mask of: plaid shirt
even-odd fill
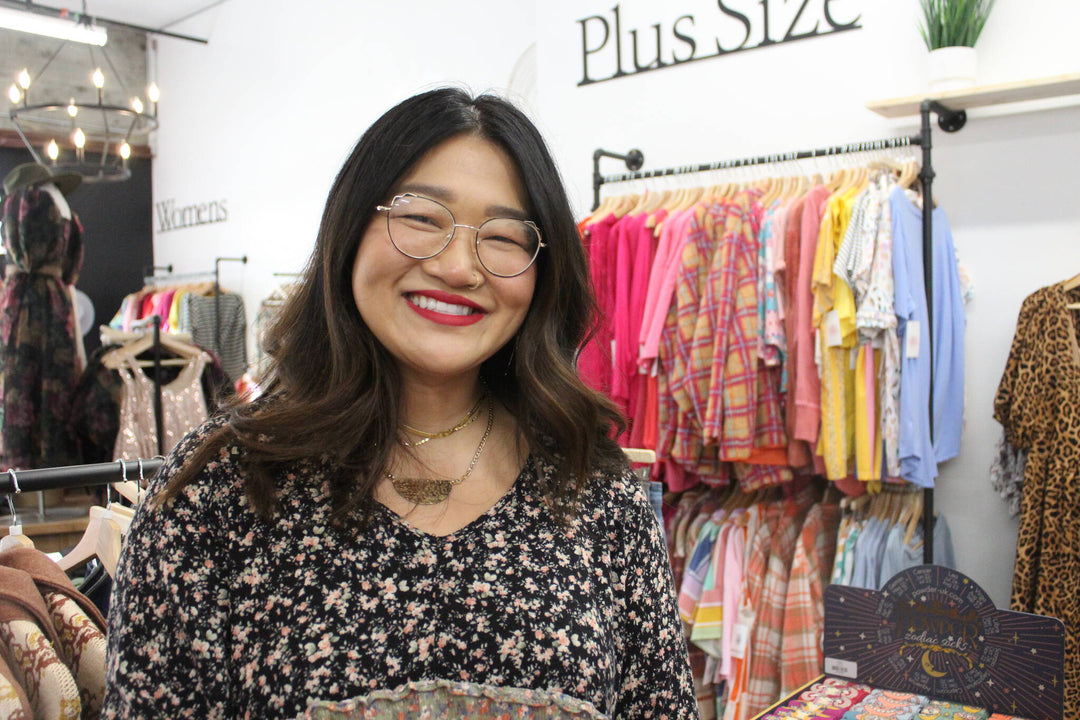
[[[718,443],[719,458],[729,461],[747,459],[753,451],[757,410],[758,329],[757,296],[759,206],[755,209],[755,194],[741,192],[727,216],[719,249],[714,255],[694,335],[697,362],[710,369],[703,430],[706,443]]]
[[[753,507],[748,513],[747,540],[744,566],[743,583],[737,607],[741,615],[752,613],[758,608],[765,581],[771,545],[771,538],[778,528],[781,511],[780,502],[759,503],[756,514]],[[745,720],[751,716],[750,708],[745,702],[744,692],[748,686],[751,662],[755,650],[753,626],[756,621],[756,616],[747,629],[747,639],[742,658],[733,659],[732,678],[729,700],[724,720]]]
[[[689,470],[707,475],[719,470],[718,464],[703,454],[702,430],[709,390],[712,333],[704,336],[698,326],[701,318],[706,324],[714,322],[716,314],[707,297],[709,274],[715,256],[723,255],[726,251],[721,242],[725,219],[733,206],[724,202],[699,206],[695,211],[683,249],[675,295],[676,323],[677,332],[674,339],[673,358],[668,385],[677,406],[674,419],[674,435],[670,456]]]
[[[743,717],[750,717],[764,710],[779,699],[780,681],[780,669],[779,664],[789,577],[792,560],[805,516],[813,503],[812,491],[808,488],[793,498],[784,501],[782,516],[772,537],[767,569],[759,600],[755,605],[756,619],[752,643],[753,647],[746,685],[740,701],[743,707]]]
[[[811,508],[803,524],[792,563],[785,604],[780,662],[780,696],[789,694],[821,674],[823,656],[821,643],[824,626],[823,591],[829,577],[836,549],[839,509],[837,505],[819,503]]]

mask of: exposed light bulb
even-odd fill
[[[84,133],[80,128],[76,128],[72,136],[72,140],[75,146],[81,150],[84,146],[86,141],[86,137]]]
[[[160,98],[160,91],[155,82],[151,82],[147,89],[147,95],[149,100],[153,103],[157,103]]]
[[[99,90],[103,88],[105,80],[104,76],[100,68],[96,68],[92,75],[92,81],[95,87]]]
[[[57,160],[59,153],[59,149],[58,145],[54,139],[47,144],[45,149],[48,157],[53,161]]]
[[[75,103],[74,98],[70,98],[67,110],[68,113],[71,118],[75,118],[78,114],[78,108]]]
[[[24,68],[18,75],[17,78],[19,86],[24,90],[28,89],[31,84],[31,79],[27,69]]]
[[[126,141],[120,144],[119,151],[120,157],[125,160],[129,158],[131,154],[131,147]]]
[[[142,114],[144,109],[143,103],[139,97],[133,97],[131,103],[131,105],[134,111],[138,114]]]
[[[8,92],[8,96],[11,102],[15,104],[19,103],[22,99],[22,95],[17,85],[13,83],[9,88]]]

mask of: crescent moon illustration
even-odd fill
[[[922,656],[921,663],[922,668],[927,675],[937,678],[943,677],[948,673],[936,670],[930,661],[929,654],[930,656],[930,651],[926,651]]]

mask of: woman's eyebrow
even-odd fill
[[[439,186],[420,183],[405,183],[397,189],[396,194],[408,192],[426,196],[447,203],[455,203],[458,199],[458,195],[451,189],[444,186]],[[489,217],[505,217],[524,220],[531,218],[523,209],[500,205],[487,205],[484,213]]]
[[[397,189],[396,194],[407,193],[413,193],[427,196],[443,202],[453,202],[457,200],[457,194],[447,187],[431,185],[420,183],[405,183]]]

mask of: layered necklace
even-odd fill
[[[494,423],[494,399],[488,396],[488,415],[487,424],[483,435],[466,470],[460,478],[454,479],[398,477],[389,472],[384,473],[398,495],[409,502],[419,505],[433,505],[446,501],[454,487],[465,481],[472,473],[485,447]],[[470,424],[477,416],[483,395],[460,423],[453,428],[437,433],[423,433],[402,424],[407,431],[422,436],[422,441],[410,443],[413,448],[429,440],[449,436]],[[405,440],[401,442],[409,447]]]
[[[449,429],[433,433],[420,430],[404,423],[399,423],[399,427],[411,435],[422,438],[414,441],[402,439],[401,443],[407,447],[418,447],[434,439],[439,439],[447,437],[469,426],[478,416],[481,405],[484,399],[484,394],[481,394],[474,405],[469,409],[461,421]]]

